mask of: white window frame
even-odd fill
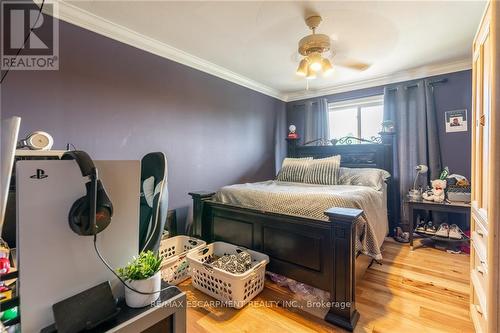
[[[356,137],[362,139],[361,134],[362,114],[361,109],[364,107],[376,106],[381,105],[383,106],[384,102],[384,95],[376,95],[372,96],[335,102],[328,103],[328,112],[334,112],[337,110],[348,108],[357,108],[357,113],[356,117],[357,121],[357,130]]]

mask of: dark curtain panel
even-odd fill
[[[426,164],[429,168],[429,173],[420,176],[419,183],[425,187],[431,180],[439,177],[442,167],[436,112],[434,100],[434,86],[429,80],[420,80],[413,83],[387,86],[384,91],[384,119],[394,121],[396,129],[396,146],[394,159],[395,163],[395,172],[393,176],[395,183],[395,188],[399,190],[400,197],[403,201],[412,185],[415,175],[415,167],[420,164]],[[402,210],[402,216],[407,217]]]
[[[286,157],[287,145],[286,138],[288,131],[286,115],[286,108],[284,107],[279,109],[276,113],[275,124],[274,128],[275,142],[275,169],[276,175],[281,168],[282,161]]]
[[[304,138],[304,142],[309,142],[318,139],[328,139],[328,101],[324,98],[319,98],[312,101],[306,103],[305,108],[305,119]]]

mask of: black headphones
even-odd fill
[[[85,236],[90,235],[94,235],[104,230],[110,224],[113,213],[113,206],[104,188],[102,183],[98,178],[97,170],[90,156],[85,151],[71,151],[65,152],[61,158],[63,160],[75,160],[80,168],[83,177],[89,177],[90,181],[86,183],[86,195],[78,199],[72,206],[69,213],[69,224],[71,228],[76,234]]]

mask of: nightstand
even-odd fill
[[[409,237],[411,250],[413,250],[413,235],[416,225],[415,227],[416,210],[423,210],[439,212],[450,213],[460,213],[466,215],[466,221],[470,221],[470,203],[452,202],[446,202],[438,203],[430,201],[406,199],[404,204],[407,205],[409,213]],[[462,242],[466,240],[449,240],[456,242]],[[433,236],[422,236],[433,239]],[[446,239],[441,239],[442,242]]]

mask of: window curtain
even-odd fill
[[[328,139],[328,103],[327,99],[323,98],[319,98],[309,102],[305,106],[305,115],[304,142],[308,142],[319,139]],[[320,144],[319,142],[316,144]]]
[[[386,87],[384,91],[384,120],[393,120],[396,130],[396,143],[394,159],[395,171],[393,177],[396,191],[399,191],[399,197],[402,203],[413,183],[416,172],[415,167],[420,164],[426,164],[429,168],[429,173],[420,175],[419,182],[422,187],[428,185],[430,180],[438,178],[442,168],[437,118],[434,97],[434,87],[432,82],[428,80],[420,80],[416,82]],[[401,204],[401,216],[407,220]]]
[[[288,132],[287,123],[287,115],[284,103],[283,106],[278,109],[276,113],[274,128],[275,155],[275,173],[277,174],[281,168],[282,162],[286,156],[287,152],[287,146],[286,137]]]

